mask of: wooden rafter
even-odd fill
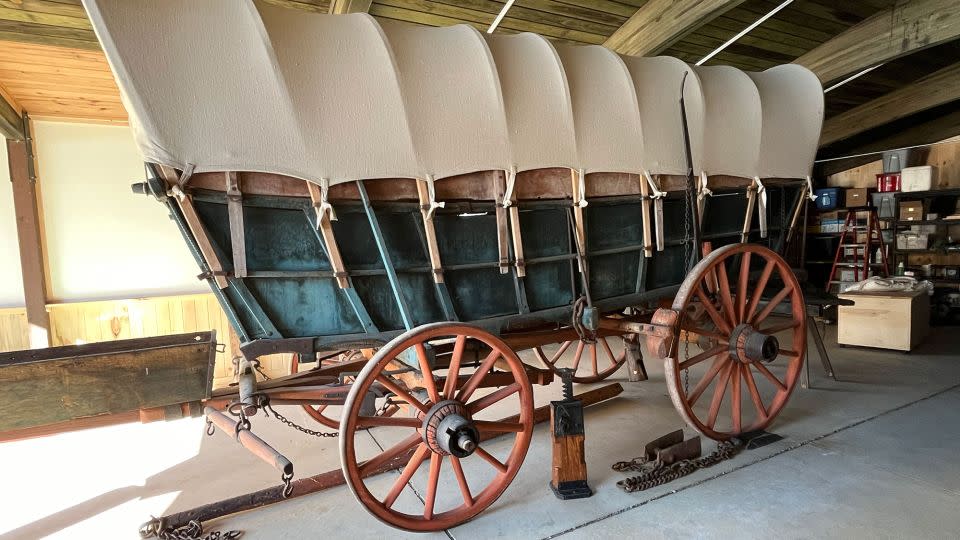
[[[855,148],[846,149],[842,155],[855,155],[914,145],[928,144],[944,140],[960,134],[960,107],[955,110],[937,115],[934,119],[914,125],[897,133]],[[825,162],[819,165],[818,170],[819,175],[826,176],[854,168],[881,159],[880,153],[840,160]]]
[[[651,0],[646,3],[629,19],[604,42],[604,46],[622,54],[637,56],[652,56],[660,53],[698,28],[710,22],[729,10],[741,4],[744,0]]]
[[[0,135],[4,138],[20,141],[24,139],[23,125],[21,116],[22,110],[10,94],[6,92],[4,88],[0,85]]]
[[[898,2],[891,8],[874,15],[800,57],[794,62],[813,70],[825,85],[865,69],[956,38],[960,35],[960,11],[955,0],[911,0],[904,2]]]
[[[372,3],[372,0],[333,0],[330,5],[330,13],[333,14],[360,13],[364,13],[368,12]]]
[[[960,99],[960,63],[956,63],[920,79],[908,86],[889,93],[855,108],[835,116],[825,122],[820,142],[821,147],[868,130],[931,108]]]

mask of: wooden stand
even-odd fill
[[[551,489],[558,498],[566,500],[590,497],[593,493],[587,482],[587,474],[584,449],[585,434],[583,418],[583,405],[580,400],[573,397],[572,390],[573,370],[565,369],[560,371],[564,386],[564,399],[560,401],[552,401],[550,407],[551,416],[552,462]]]

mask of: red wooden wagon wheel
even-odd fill
[[[682,285],[672,307],[681,314],[680,330],[699,335],[699,351],[689,357],[688,349],[692,346],[677,333],[670,356],[665,359],[665,376],[674,405],[689,424],[707,437],[723,441],[742,433],[766,428],[783,408],[797,382],[802,366],[806,335],[805,305],[800,287],[789,265],[774,252],[762,246],[751,244],[734,244],[715,250],[697,264]],[[788,315],[775,320],[770,317],[778,306],[789,307]],[[751,273],[751,262],[759,270]]]
[[[457,323],[437,323],[419,327],[402,334],[378,351],[358,376],[347,399],[340,430],[340,453],[346,482],[365,508],[377,518],[393,526],[412,531],[438,531],[457,525],[473,518],[497,499],[516,476],[529,447],[533,426],[533,394],[523,363],[502,340],[476,327]],[[361,416],[360,411],[364,395],[375,383],[385,388],[417,412],[416,417],[381,417]],[[424,397],[387,372],[390,362],[409,349],[414,350],[423,377]],[[445,373],[438,379],[430,367],[424,344],[431,341],[455,338],[454,349]],[[373,469],[392,460],[403,460],[409,455],[409,460],[398,477],[367,477]],[[461,364],[469,340],[491,351],[475,367]],[[492,392],[478,391],[495,366],[499,369],[496,376],[513,381]],[[402,501],[400,495],[411,480],[424,482],[422,503],[409,497]],[[488,438],[512,435],[514,440],[507,450],[501,441],[484,443]],[[362,432],[366,428],[377,443],[373,447]],[[511,414],[517,415],[513,421],[496,421]],[[414,476],[420,470],[426,470],[426,476]],[[362,460],[363,446],[369,455]],[[440,477],[446,477],[448,484],[441,484]],[[496,403],[498,411],[489,410]]]
[[[311,405],[303,404],[302,407],[307,414],[316,421],[327,427],[334,429],[339,429],[343,407],[327,405]],[[377,414],[384,416],[392,416],[400,411],[400,407],[389,403],[385,403],[382,407],[377,407]],[[353,351],[347,351],[339,355],[339,362],[349,362],[359,358],[362,359],[363,355],[361,351],[355,350]],[[293,354],[291,362],[291,374],[298,373],[300,368],[299,355]],[[350,382],[348,377],[345,382]]]
[[[612,338],[621,342],[616,354],[610,344],[609,337],[601,336],[592,342],[579,340],[563,342],[553,355],[548,356],[541,347],[535,347],[533,350],[538,359],[556,373],[563,367],[559,364],[564,353],[575,343],[577,344],[570,367],[574,372],[573,381],[577,383],[592,383],[602,381],[617,371],[626,362],[626,345],[621,341],[630,337]]]

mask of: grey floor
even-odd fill
[[[644,442],[683,425],[667,397],[661,368],[648,359],[649,382],[625,384],[622,396],[588,409],[586,450],[590,482],[597,493],[590,499],[560,502],[549,493],[549,431],[539,426],[522,470],[504,495],[475,520],[445,532],[419,538],[731,538],[960,538],[960,328],[939,328],[912,354],[836,347],[833,327],[828,330],[827,344],[840,381],[826,379],[813,352],[812,389],[799,389],[771,429],[785,439],[677,481],[642,493],[625,494],[615,486],[624,475],[610,469],[611,463],[641,454]],[[203,423],[188,420],[167,423],[122,426],[1,445],[5,501],[0,517],[0,538],[136,538],[136,526],[150,515],[160,515],[276,484],[276,476],[224,436],[202,437]],[[242,529],[250,539],[311,538],[395,538],[407,535],[377,522],[341,487],[220,520],[209,525],[221,529]],[[291,456],[301,477],[338,467],[336,441],[317,441],[263,420],[261,434]],[[537,389],[538,405],[556,397],[559,388]],[[416,477],[402,497],[415,497],[424,479]]]

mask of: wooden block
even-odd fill
[[[225,177],[228,213],[233,260],[234,273],[237,278],[243,278],[247,276],[247,265],[242,196],[238,172],[226,172]]]
[[[421,212],[424,223],[425,233],[433,276],[435,283],[444,283],[442,264],[439,252],[433,218],[429,210],[429,206],[431,202],[429,195],[429,187],[426,180],[417,180],[417,189],[421,207]]]
[[[584,448],[585,435],[574,435],[559,437],[552,435],[552,443],[553,459],[551,477],[551,482],[555,487],[567,482],[585,481],[587,477]],[[554,421],[552,411],[550,423]]]
[[[334,234],[330,220],[329,215],[321,211],[320,205],[322,201],[321,191],[319,186],[311,182],[306,182],[311,200],[316,209],[319,230],[328,254],[332,268],[337,277],[336,277],[338,285],[341,289],[349,288],[350,284]]]

